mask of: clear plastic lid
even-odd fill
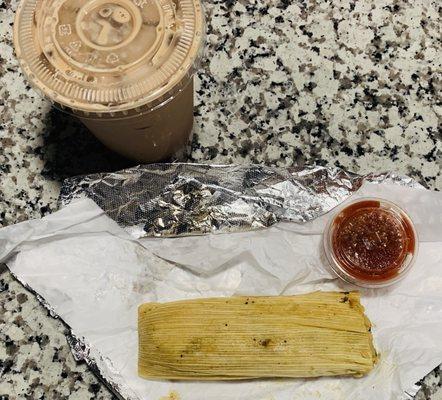
[[[390,201],[374,198],[363,198],[350,202],[338,210],[330,220],[324,233],[324,249],[331,267],[338,276],[348,282],[367,287],[381,287],[393,284],[404,277],[411,268],[417,255],[418,245],[418,237],[411,219],[400,207]]]
[[[203,33],[203,16],[199,0],[22,0],[17,12],[14,29],[14,40],[17,55],[23,70],[31,83],[57,104],[74,112],[93,117],[112,113],[127,115],[147,111],[170,99],[188,83],[199,57]]]

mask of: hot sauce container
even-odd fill
[[[413,265],[417,254],[418,246],[418,237],[413,222],[406,212],[394,203],[386,200],[375,198],[361,198],[353,201],[338,209],[331,218],[324,233],[323,240],[325,253],[332,269],[343,280],[360,286],[372,288],[388,286],[399,281],[409,272]]]

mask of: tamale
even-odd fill
[[[303,295],[276,297],[240,297],[199,299],[162,303],[147,303],[140,306],[138,320],[139,342],[139,359],[138,370],[141,377],[155,379],[225,380],[271,377],[311,377],[341,375],[351,375],[360,376],[368,373],[376,363],[377,357],[372,340],[370,320],[365,316],[358,292],[316,292]]]

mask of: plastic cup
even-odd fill
[[[343,280],[364,287],[373,288],[389,286],[399,281],[406,276],[414,264],[417,255],[419,240],[413,222],[406,212],[394,203],[383,199],[373,198],[363,198],[349,202],[337,210],[328,222],[323,238],[325,254],[333,271]]]
[[[127,157],[143,162],[155,162],[171,157],[185,147],[190,137],[193,123],[193,75],[200,59],[204,25],[202,9],[198,0],[23,0],[17,11],[14,27],[14,41],[16,53],[23,71],[32,85],[50,99],[56,107],[77,116],[99,140],[111,149]]]

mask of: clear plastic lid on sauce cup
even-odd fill
[[[22,68],[31,84],[42,92],[58,106],[82,117],[118,116],[137,115],[159,107],[184,89],[192,76],[200,58],[204,22],[200,0],[22,0],[18,8],[14,28],[14,42],[17,56]]]
[[[365,287],[381,287],[390,285],[402,279],[405,275],[411,269],[416,257],[418,248],[418,237],[412,221],[405,211],[390,201],[374,198],[362,198],[351,202],[340,208],[331,218],[324,233],[324,243],[325,253],[332,268],[339,277],[348,282]]]

